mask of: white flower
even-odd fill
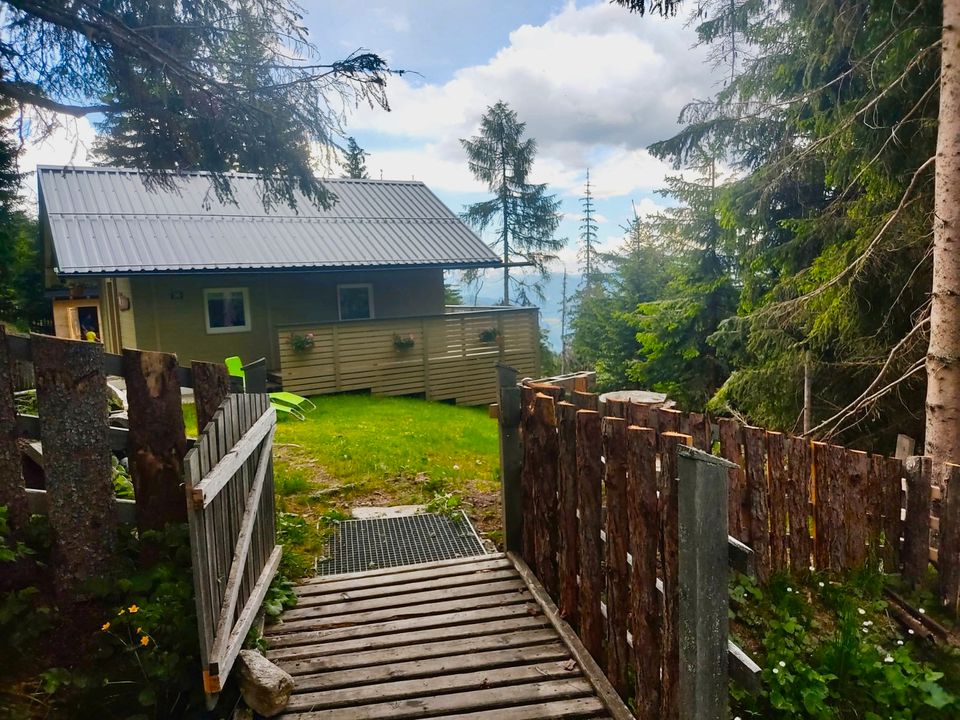
[[[888,655],[884,658],[884,662],[887,663],[893,663],[894,661],[894,659],[889,655]]]
[[[786,665],[785,661],[782,661],[782,660],[778,663],[781,668],[785,668],[786,666]]]
[[[861,615],[865,615],[866,613],[866,611],[862,608],[858,608],[858,613]]]
[[[775,667],[772,671],[774,675],[779,673],[779,669]]]
[[[914,630],[912,629],[908,629],[908,634],[912,635],[914,634]]]
[[[793,592],[792,587],[787,587],[786,591],[787,593],[791,593]]]
[[[918,608],[919,613],[921,614],[925,614],[925,609],[921,607],[922,608]]]
[[[897,640],[897,645],[902,646],[904,644],[902,640]]]
[[[824,588],[825,587],[825,583],[822,581],[821,580],[818,584],[820,588]]]
[[[454,464],[453,467],[453,469],[459,471],[460,469],[460,468],[458,464]]]
[[[869,627],[873,625],[873,622],[868,620],[862,623],[864,627]]]

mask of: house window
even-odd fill
[[[338,303],[340,320],[346,320],[369,319],[374,317],[374,311],[372,287],[370,284],[347,284],[338,286]]]
[[[206,329],[208,333],[223,333],[244,332],[250,330],[250,312],[249,297],[247,288],[215,288],[204,290]]]

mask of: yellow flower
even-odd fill
[[[111,623],[110,622],[106,622],[101,626],[101,630],[103,631],[107,631],[111,627]]]
[[[137,613],[139,609],[137,605],[133,603],[128,609],[128,610],[131,614],[136,613]]]
[[[137,627],[136,632],[138,634],[142,632],[142,628],[141,627]]]
[[[143,646],[147,646],[148,645],[150,640],[148,636],[142,636],[140,640],[140,644]]]
[[[118,611],[117,615],[120,616],[122,616],[125,612],[126,611],[122,608]]]

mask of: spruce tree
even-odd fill
[[[365,163],[365,159],[369,154],[362,149],[357,143],[354,137],[351,136],[347,138],[347,147],[344,152],[344,156],[340,163],[341,167],[345,173],[342,177],[354,179],[363,179],[368,178],[367,169]]]
[[[582,263],[582,271],[584,282],[588,287],[594,281],[597,268],[596,246],[598,226],[594,217],[594,208],[589,169],[587,169],[584,194],[580,199],[582,211],[580,223],[580,246],[578,256]]]
[[[530,304],[529,291],[542,298],[542,281],[547,275],[547,266],[564,243],[554,236],[560,222],[560,202],[555,195],[547,194],[546,184],[532,184],[529,179],[537,148],[535,140],[524,137],[525,123],[519,121],[516,113],[505,103],[500,101],[488,109],[481,120],[480,135],[460,141],[467,153],[469,169],[477,180],[484,182],[493,198],[467,206],[462,214],[464,220],[481,232],[489,228],[496,234],[491,246],[503,257],[503,305],[509,305],[512,299],[520,304]],[[511,275],[510,267],[518,264],[532,266],[539,275],[539,281]]]

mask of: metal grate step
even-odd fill
[[[326,558],[317,564],[318,575],[333,575],[487,554],[479,538],[465,513],[459,512],[449,515],[427,513],[397,517],[343,521],[329,541]]]

